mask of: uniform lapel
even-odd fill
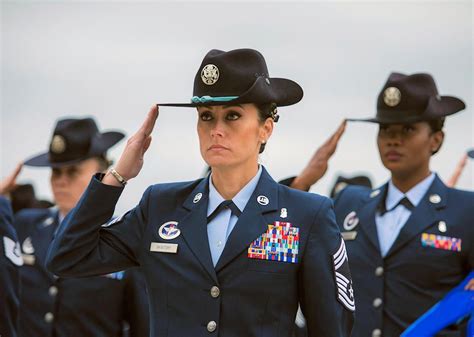
[[[53,238],[54,233],[56,229],[59,224],[59,220],[57,208],[49,211],[49,215],[40,222],[35,226],[35,231],[32,235],[31,239],[34,250],[34,255],[36,260],[35,263],[38,267],[46,273],[50,277],[54,276],[46,269],[45,264],[46,257],[49,246]]]
[[[446,206],[447,196],[447,188],[437,176],[436,177],[429,189],[418,205],[413,211],[406,223],[401,230],[397,238],[385,257],[386,258],[398,251],[402,247],[425,229],[431,226],[436,221],[440,219],[438,210],[443,208]],[[432,195],[436,195],[439,197],[438,202],[433,202],[430,200]],[[435,201],[438,198],[434,198]]]
[[[184,208],[189,211],[180,221],[178,225],[184,239],[200,263],[203,267],[217,284],[217,278],[212,261],[207,232],[207,218],[208,192],[209,177],[200,182],[186,200],[183,205]]]
[[[243,212],[239,218],[227,241],[224,249],[219,259],[215,268],[217,273],[221,270],[244,250],[248,248],[252,242],[261,235],[266,232],[268,224],[271,224],[272,217],[270,213],[278,209],[278,185],[262,166],[262,173],[259,181]],[[265,205],[258,202],[257,199],[260,196],[265,196],[268,200],[268,204]]]
[[[367,237],[369,241],[376,249],[380,254],[380,249],[375,218],[376,213],[378,209],[379,205],[385,198],[387,187],[387,183],[378,189],[371,192],[368,202],[360,209],[358,214],[360,226],[363,232]]]

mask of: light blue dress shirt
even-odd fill
[[[391,179],[388,184],[388,189],[385,201],[386,209],[390,211],[381,216],[379,210],[376,214],[375,218],[379,243],[381,255],[384,258],[391,247],[411,214],[411,210],[408,210],[404,205],[399,205],[391,211],[391,209],[396,205],[406,196],[411,203],[416,208],[428,190],[435,178],[435,174],[431,173],[429,176],[416,185],[405,194],[394,186]]]
[[[216,265],[224,249],[226,242],[236,223],[237,223],[238,217],[232,214],[231,209],[223,209],[208,223],[207,228],[208,238],[213,264]],[[257,174],[236,194],[232,200],[242,213],[256,187],[262,172],[262,168],[260,165]],[[209,181],[209,199],[207,213],[208,218],[214,211],[225,199],[221,196],[212,183],[212,172]]]

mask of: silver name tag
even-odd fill
[[[178,244],[172,243],[166,243],[152,242],[150,247],[150,251],[153,252],[173,253],[177,253],[178,248]]]
[[[343,232],[341,233],[344,240],[346,241],[351,240],[355,240],[355,239],[357,235],[357,231],[346,231],[348,232]]]

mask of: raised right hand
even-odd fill
[[[159,111],[158,106],[154,105],[150,110],[145,120],[140,128],[133,136],[128,139],[126,146],[115,168],[116,171],[127,181],[137,176],[142,168],[144,161],[144,155],[151,143],[152,138],[151,136],[157,117],[158,119]],[[106,184],[117,185],[117,180],[108,173],[101,182]]]

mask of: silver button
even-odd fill
[[[207,327],[207,331],[209,332],[213,332],[215,331],[217,327],[217,323],[214,321],[210,321],[209,323],[208,321]]]
[[[216,298],[220,295],[220,290],[217,286],[213,286],[210,291],[211,297]]]
[[[54,318],[54,316],[51,312],[47,312],[44,317],[45,322],[49,323],[53,322]]]
[[[381,337],[382,335],[382,333],[380,329],[374,329],[372,333],[372,337]]]
[[[375,275],[380,277],[381,276],[382,276],[384,272],[384,268],[380,266],[376,268],[375,271]]]
[[[58,292],[58,288],[55,286],[51,286],[49,289],[49,295],[52,296],[56,296]]]
[[[382,304],[382,299],[378,298],[375,298],[373,302],[373,306],[376,308],[380,307]]]

